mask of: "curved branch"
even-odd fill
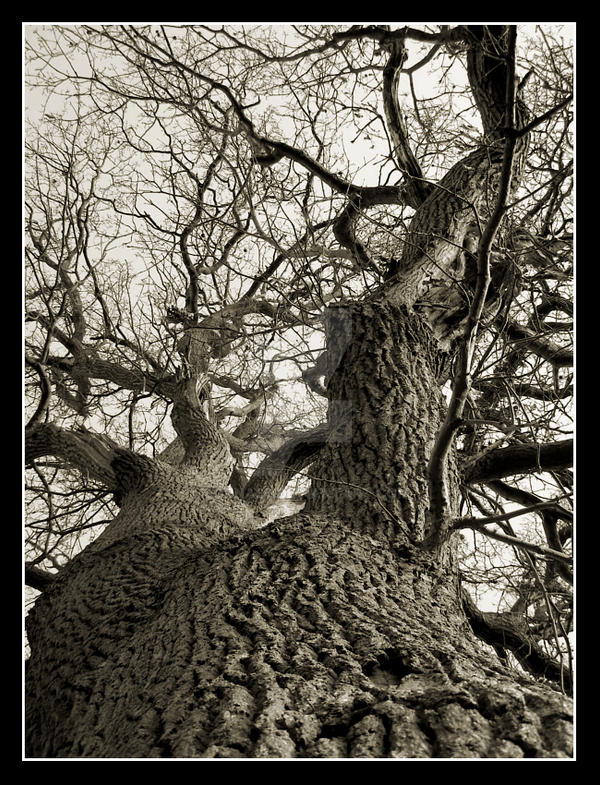
[[[80,376],[112,382],[122,388],[138,392],[154,391],[172,400],[176,397],[176,383],[173,376],[160,378],[155,374],[145,373],[139,370],[125,368],[119,364],[90,355],[81,354],[77,359],[57,360],[53,362],[50,357],[48,364],[51,365],[55,364],[63,370],[72,373],[76,371]]]
[[[569,367],[573,365],[573,352],[570,350],[555,344],[543,336],[538,334],[533,330],[524,326],[514,323],[510,323],[503,327],[510,341],[518,343],[518,349],[525,349],[548,361],[556,368]]]
[[[44,423],[28,428],[25,433],[25,458],[28,465],[39,458],[50,455],[60,458],[69,466],[79,470],[83,475],[101,483],[110,490],[117,489],[117,481],[111,464],[116,454],[117,445],[106,437],[84,430],[76,432],[63,429],[51,423]]]
[[[389,50],[390,55],[383,72],[383,102],[389,131],[398,165],[406,176],[405,193],[406,204],[416,209],[429,195],[432,190],[432,185],[425,182],[421,168],[408,143],[407,132],[398,97],[400,76],[406,56],[406,51],[403,40],[398,40],[383,44]]]
[[[326,442],[328,428],[326,424],[322,424],[311,430],[294,437],[285,444],[262,461],[251,477],[244,491],[243,500],[258,509],[264,509],[276,501],[287,484],[296,472],[301,470],[314,460]]]
[[[498,613],[488,613],[480,611],[475,604],[467,591],[463,589],[461,594],[465,613],[473,630],[477,636],[495,648],[506,649],[510,650],[524,669],[536,676],[546,678],[563,685],[565,690],[570,693],[572,689],[572,678],[570,672],[554,660],[547,657],[539,645],[530,636],[525,630],[521,630],[516,622],[506,614]]]
[[[508,500],[516,502],[523,505],[530,505],[542,504],[546,505],[546,509],[553,513],[557,518],[567,520],[573,522],[573,513],[560,505],[557,501],[551,500],[548,504],[534,494],[517,487],[511,486],[504,482],[500,481],[489,481],[486,485]],[[548,540],[548,544],[559,551],[562,547],[558,540]]]
[[[46,374],[43,364],[40,363],[26,356],[25,359],[26,363],[36,371],[40,379],[41,391],[41,396],[37,406],[36,410],[28,422],[26,427],[31,427],[41,419],[49,404],[51,395],[51,390],[50,383]]]
[[[514,445],[504,448],[492,450],[466,467],[463,473],[463,481],[468,484],[490,481],[513,475],[548,471],[565,468],[572,465],[573,455],[573,440],[569,439],[558,442],[538,445],[532,444]]]
[[[362,211],[372,206],[384,204],[401,204],[406,201],[406,191],[397,186],[373,186],[358,189],[354,188],[348,195],[348,201],[335,220],[333,227],[334,236],[340,245],[348,249],[363,271],[373,267],[373,263],[364,244],[357,237],[355,231],[356,222]]]

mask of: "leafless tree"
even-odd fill
[[[572,632],[572,92],[571,29],[552,23],[535,25],[153,24],[26,27],[25,388],[27,634],[26,755],[35,758],[495,758],[571,756]]]

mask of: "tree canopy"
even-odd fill
[[[443,477],[450,465],[460,478],[459,512],[448,528],[457,535],[466,609],[475,630],[516,667],[546,675],[568,692],[571,684],[572,578],[572,276],[573,272],[572,31],[568,25],[479,26],[419,24],[166,24],[27,26],[26,31],[25,245],[26,579],[38,591],[115,517],[119,503],[114,470],[106,455],[117,447],[177,465],[185,449],[169,418],[177,384],[193,368],[204,412],[226,438],[234,458],[230,490],[262,511],[265,522],[302,508],[313,464],[326,438],[328,366],[325,341],[326,313],[384,294],[424,317],[443,354],[438,377],[449,409],[429,459],[429,503],[433,519],[444,512]]]

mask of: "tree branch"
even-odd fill
[[[572,689],[572,678],[570,672],[555,661],[546,656],[542,649],[527,631],[520,629],[518,623],[507,614],[483,612],[479,610],[467,591],[463,589],[461,595],[465,612],[471,626],[476,635],[490,645],[511,651],[524,669],[536,676],[546,678],[564,685],[566,691],[570,693]]]
[[[26,356],[25,359],[26,363],[36,371],[40,379],[41,393],[40,400],[33,415],[27,423],[27,427],[31,427],[41,419],[49,404],[51,395],[51,390],[50,383],[46,374],[43,364],[40,363]]]
[[[24,571],[24,579],[26,585],[41,592],[45,591],[54,581],[56,576],[34,565],[25,562]]]
[[[403,40],[383,44],[389,51],[389,57],[383,72],[383,102],[389,131],[393,146],[393,150],[400,168],[405,175],[406,180],[404,193],[407,204],[416,209],[427,197],[431,193],[433,186],[424,180],[421,168],[408,143],[407,133],[398,97],[400,76],[406,56],[406,51]]]
[[[521,137],[524,136],[551,117],[559,111],[571,103],[573,99],[573,95],[569,94],[566,99],[556,105],[546,112],[532,120],[520,129],[514,129],[508,132],[513,134],[517,137]]]
[[[537,554],[541,556],[555,560],[567,565],[572,564],[572,559],[564,554],[534,543],[530,543],[516,537],[487,529],[482,525],[480,526],[473,524],[468,527],[460,527],[463,528],[470,528],[478,531],[491,538],[528,552]],[[505,515],[504,519],[511,516]],[[516,513],[521,515],[521,512]]]
[[[484,229],[479,245],[477,260],[477,274],[475,290],[468,313],[464,339],[458,353],[457,370],[453,384],[451,398],[446,416],[432,449],[427,469],[430,507],[427,540],[433,546],[438,544],[445,523],[447,503],[444,476],[448,454],[470,390],[471,382],[471,365],[479,324],[490,282],[490,253],[493,242],[505,212],[505,206],[511,185],[513,160],[517,140],[507,138],[505,142],[498,193],[493,212]],[[514,77],[516,34],[516,28],[510,30],[507,51],[508,66],[504,75],[504,115],[513,126],[514,120]]]
[[[323,424],[309,431],[293,437],[285,444],[262,461],[252,475],[244,491],[243,499],[257,509],[265,508],[276,501],[287,484],[296,472],[301,470],[314,460],[326,442],[328,430],[327,425]]]
[[[546,444],[521,444],[493,450],[487,453],[464,469],[462,481],[467,484],[486,482],[517,474],[529,474],[537,472],[544,472],[568,467],[572,465],[573,455],[573,440],[569,439],[558,442]]]
[[[534,494],[517,487],[511,486],[498,480],[486,483],[490,488],[505,498],[523,505],[529,505],[531,511],[537,504],[548,547],[555,551],[563,552],[562,542],[559,534],[557,522],[560,518],[573,522],[573,514],[559,505],[555,500],[546,504]],[[572,584],[573,580],[573,575],[569,567],[562,562],[558,562],[557,567],[562,578]]]
[[[558,390],[548,387],[540,387],[527,383],[512,383],[508,386],[499,382],[497,383],[489,378],[474,381],[472,387],[485,393],[493,393],[498,394],[503,397],[512,392],[517,396],[521,398],[526,397],[544,401],[552,401],[567,398],[573,395],[573,385],[567,385],[562,389]]]
[[[117,489],[117,482],[111,464],[119,446],[106,437],[84,430],[78,432],[62,429],[52,423],[36,424],[25,432],[25,454],[26,464],[30,464],[39,458],[50,455],[60,458],[70,467],[77,469],[85,476],[102,483],[110,490]]]
[[[573,352],[570,350],[555,344],[543,336],[538,334],[533,330],[527,327],[512,322],[502,325],[509,340],[518,344],[518,349],[525,349],[548,361],[556,368],[569,367],[573,365]]]

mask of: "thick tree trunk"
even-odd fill
[[[27,624],[31,648],[27,690],[27,748],[29,757],[250,758],[393,758],[566,757],[571,754],[570,701],[544,684],[513,675],[473,634],[464,615],[450,541],[441,555],[418,547],[427,523],[426,460],[444,409],[435,379],[438,356],[421,318],[388,304],[335,309],[329,321],[330,438],[311,474],[316,476],[305,512],[260,529],[251,510],[216,484],[203,486],[197,467],[179,470],[156,463],[136,468],[134,460],[118,467],[129,479],[121,513],[103,536],[68,565],[37,602]],[[446,481],[451,506],[454,498],[455,473],[450,469]]]

